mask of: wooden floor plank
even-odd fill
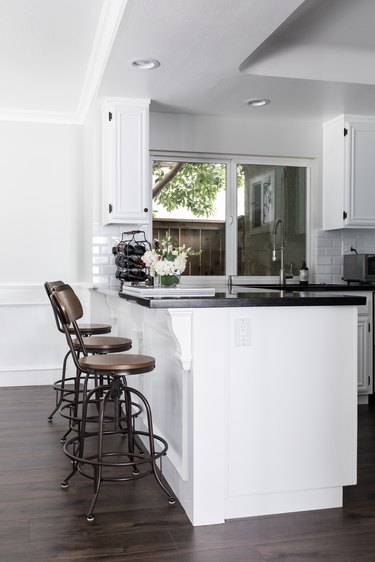
[[[267,560],[289,562],[375,562],[375,407],[359,406],[358,485],[344,489],[344,508],[231,520],[221,525],[193,527],[180,505],[169,506],[164,494],[152,477],[135,482],[116,484],[104,483],[97,505],[95,522],[89,525],[84,515],[90,503],[92,494],[92,482],[77,474],[66,491],[59,484],[71,469],[70,462],[63,453],[60,437],[65,431],[66,421],[57,414],[51,424],[46,418],[53,407],[54,394],[51,388],[45,387],[0,388],[0,562],[50,562],[55,560],[73,562],[125,561],[130,562],[263,562]]]

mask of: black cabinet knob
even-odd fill
[[[144,212],[148,212],[148,208],[144,208]]]

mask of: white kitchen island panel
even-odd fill
[[[256,308],[248,312],[251,328],[251,343],[249,347],[236,347],[234,339],[234,321],[237,316],[243,317],[244,309],[231,309],[230,328],[229,360],[231,367],[228,379],[227,409],[228,421],[227,450],[227,478],[226,517],[232,517],[340,506],[342,502],[342,486],[356,483],[356,350],[356,333],[351,318],[354,312],[344,308],[323,309],[314,307],[308,310],[301,308],[277,310]]]
[[[118,332],[137,341],[139,351],[156,357],[156,371],[142,377],[141,388],[151,402],[156,432],[165,437],[169,444],[168,456],[163,460],[163,473],[194,526],[221,523],[230,518],[342,506],[342,486],[356,484],[357,394],[357,306],[306,306],[203,308],[150,308],[106,294],[113,318],[119,317]],[[237,333],[243,319],[247,327],[246,345],[237,345],[243,342]],[[126,324],[126,334],[121,331]]]

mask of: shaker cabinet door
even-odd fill
[[[347,224],[354,226],[372,227],[375,226],[375,177],[374,172],[375,150],[375,123],[363,123],[354,121],[347,124],[348,136],[346,149],[347,153],[346,157],[348,164],[346,177],[347,185]]]
[[[357,370],[358,392],[360,403],[367,403],[368,399],[368,395],[372,394],[373,381],[374,375],[373,370],[374,366],[373,355],[373,343],[372,339],[373,327],[373,301],[375,293],[368,291],[355,291],[345,292],[344,290],[339,293],[341,295],[366,297],[366,304],[358,306],[357,335]],[[329,293],[332,295],[336,293]]]
[[[323,214],[322,225],[325,230],[345,228],[371,228],[375,226],[375,176],[373,172],[375,159],[375,121],[374,117],[358,116],[343,116],[323,125]]]
[[[148,224],[151,217],[151,193],[149,170],[149,100],[107,99],[103,105],[102,116],[102,180],[103,224],[122,223],[129,223]]]
[[[358,322],[358,390],[359,394],[368,394],[371,392],[370,388],[372,377],[370,374],[371,370],[371,364],[370,353],[372,352],[371,347],[371,339],[368,328],[369,324],[367,317],[359,317]]]

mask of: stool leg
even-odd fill
[[[93,511],[95,507],[99,494],[102,480],[101,479],[102,466],[94,466],[94,494],[90,507],[89,511],[86,515],[86,518],[88,522],[93,522],[95,518]]]
[[[132,417],[132,408],[131,393],[127,389],[126,385],[123,389],[125,399],[126,417],[128,441],[129,456],[130,462],[134,462],[134,456],[130,453],[134,453],[135,438],[134,435],[134,421]],[[132,471],[135,476],[139,475],[139,470],[136,464],[133,464]]]
[[[100,464],[103,460],[103,443],[104,421],[104,416],[106,407],[108,400],[115,394],[118,398],[118,392],[117,385],[113,385],[111,389],[105,394],[101,403],[98,424],[98,437],[97,456],[97,460]],[[99,495],[102,481],[102,472],[103,468],[101,464],[97,465],[94,465],[94,493],[89,510],[86,516],[88,522],[93,522],[95,517],[93,512]],[[116,399],[115,402],[115,411],[117,410],[116,405]],[[83,450],[81,456],[83,455]]]
[[[79,461],[76,459],[72,459],[72,469],[68,476],[61,482],[61,486],[63,489],[68,488],[68,483],[71,478],[77,473]],[[74,445],[74,455],[79,458],[81,455],[81,437],[82,425],[78,427],[78,433],[79,437],[78,441],[78,445]],[[61,439],[62,441],[66,441],[66,437],[72,429],[71,426],[66,433]],[[64,448],[69,445],[69,441],[64,444]],[[76,454],[78,450],[78,455]],[[83,418],[82,421],[83,423]]]
[[[66,442],[67,437],[73,429],[74,424],[76,419],[78,415],[79,395],[80,391],[81,376],[81,372],[77,370],[74,385],[74,391],[73,414],[74,419],[69,421],[69,425],[68,429],[60,439],[62,443]]]
[[[124,428],[121,424],[121,410],[122,412],[121,404],[119,404],[120,412],[120,428],[123,429],[123,433],[121,434],[125,437],[127,435],[127,431],[126,427]],[[127,385],[126,377],[123,374],[121,377],[121,388],[124,389]],[[125,406],[126,410],[127,412],[127,406]]]
[[[81,422],[78,422],[78,453],[75,448],[74,454],[76,458],[72,460],[73,466],[72,471],[68,475],[61,483],[61,488],[67,488],[69,480],[74,476],[78,469],[79,459],[82,459],[83,455],[84,445],[84,437],[86,429],[86,425],[87,409],[91,396],[97,391],[94,388],[91,392],[87,393],[87,388],[89,377],[88,373],[86,375],[83,387],[83,393],[82,416]],[[78,385],[80,385],[80,378],[82,373],[77,371],[77,375]],[[78,411],[78,404],[76,404],[74,409],[75,417],[77,417]],[[69,446],[70,442],[68,441],[64,446],[64,450]]]
[[[71,352],[70,353],[70,349],[66,354],[63,361],[62,373],[61,384],[61,390],[56,390],[56,405],[52,412],[49,414],[48,419],[50,421],[52,420],[54,415],[60,407],[64,397],[65,378],[66,376],[66,368],[67,360]]]
[[[140,392],[133,388],[132,391],[134,393],[140,398],[144,405],[147,419],[148,427],[148,438],[150,453],[150,462],[153,474],[157,482],[167,495],[168,497],[168,501],[171,505],[175,503],[175,499],[163,483],[160,478],[158,472],[158,468],[156,464],[155,455],[154,435],[153,430],[153,423],[151,409],[149,403],[145,397]]]

